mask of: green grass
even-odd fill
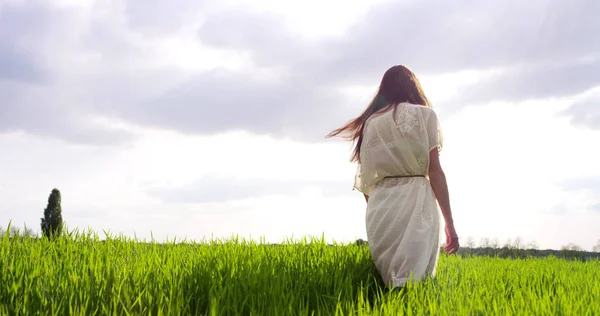
[[[0,315],[403,315],[600,315],[600,261],[569,261],[552,257],[541,259],[505,259],[482,257],[441,256],[436,277],[398,291],[385,291],[376,273],[367,247],[352,244],[327,246],[321,238],[291,241],[275,246],[234,239],[212,241],[204,243],[143,243],[121,237],[112,237],[103,242],[93,233],[63,237],[51,242],[44,239],[0,237]]]

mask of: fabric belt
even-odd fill
[[[384,179],[389,178],[402,178],[419,177],[425,177],[425,175],[402,175],[400,176],[388,176],[384,177]]]

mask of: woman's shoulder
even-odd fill
[[[415,109],[416,110],[421,112],[424,118],[427,118],[433,115],[437,116],[436,112],[432,107],[423,105],[409,103],[409,106]]]
[[[401,106],[405,109],[414,112],[420,112],[421,114],[424,118],[428,118],[431,114],[435,115],[435,110],[429,106],[422,105],[418,104],[408,103],[402,103]]]
[[[402,103],[408,107],[417,108],[423,111],[434,111],[432,107],[425,105],[410,103]]]

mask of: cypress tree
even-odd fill
[[[48,204],[44,212],[44,218],[41,218],[41,227],[43,235],[49,238],[53,236],[57,236],[61,234],[62,230],[62,219],[61,198],[60,191],[56,188],[52,190],[52,191],[48,199]]]

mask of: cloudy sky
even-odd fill
[[[418,73],[441,121],[446,143],[440,159],[447,174],[457,231],[460,237],[534,240],[542,248],[558,248],[572,241],[589,250],[600,238],[600,38],[600,2],[594,0],[460,1],[236,0],[101,0],[66,0],[48,1],[0,0],[0,225],[26,225],[37,231],[51,189],[60,188],[63,198],[63,216],[68,226],[144,237],[197,239],[237,235],[274,241],[324,233],[328,240],[349,241],[365,237],[365,199],[352,188],[355,166],[349,162],[351,145],[340,140],[323,139],[326,133],[359,114],[371,98],[384,71],[394,64],[406,64]]]

